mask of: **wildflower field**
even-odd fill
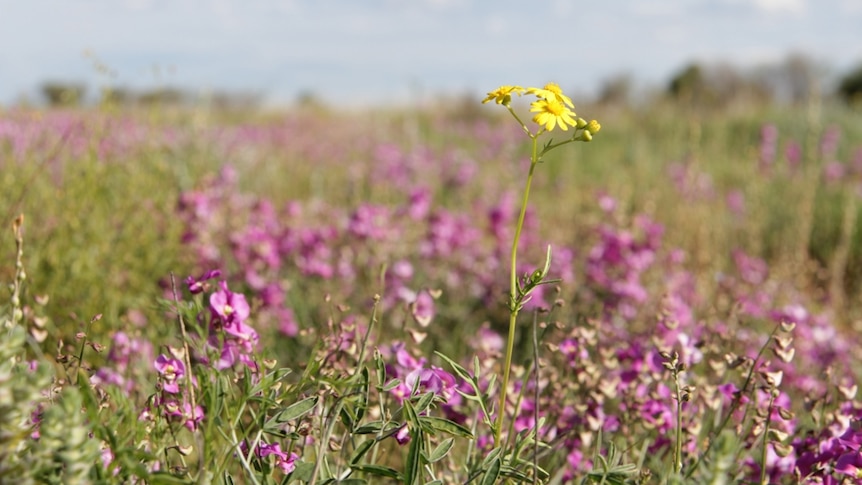
[[[858,483],[862,478],[862,401],[857,399],[862,321],[862,129],[858,112],[817,100],[799,107],[752,107],[721,112],[663,103],[637,108],[574,104],[553,83],[540,88],[500,87],[483,100],[441,101],[434,108],[342,110],[335,106],[310,106],[277,112],[242,113],[170,106],[0,110],[0,279],[8,289],[0,302],[0,483],[336,483],[481,484],[504,483]]]

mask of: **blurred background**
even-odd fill
[[[862,0],[623,0],[612,2],[547,1],[405,0],[334,1],[326,0],[91,0],[71,2],[62,0],[2,1],[0,12],[0,104],[94,103],[108,96],[128,102],[213,100],[227,104],[280,106],[309,101],[350,106],[430,104],[441,95],[476,97],[502,84],[540,85],[552,80],[581,99],[641,99],[691,81],[709,84],[712,95],[723,100],[730,95],[794,102],[815,90],[824,95],[839,94],[862,75]]]

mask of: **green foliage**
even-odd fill
[[[0,391],[0,476],[11,483],[35,483],[78,484],[91,483],[94,473],[98,472],[99,443],[91,437],[92,430],[81,411],[84,404],[79,390],[74,387],[58,385],[53,377],[51,364],[41,357],[27,361],[27,347],[34,343],[28,335],[20,315],[24,306],[22,286],[25,279],[22,230],[23,217],[18,217],[13,225],[18,250],[15,281],[11,286],[13,290],[9,305],[0,308]]]
[[[475,424],[468,427],[441,414],[442,396],[416,389],[400,403],[386,396],[404,382],[389,375],[386,361],[368,338],[394,330],[379,323],[376,305],[370,312],[368,334],[349,349],[327,354],[324,343],[302,335],[293,341],[275,340],[280,362],[270,367],[257,355],[260,371],[219,372],[196,361],[191,367],[200,387],[193,399],[206,410],[206,419],[194,431],[166,417],[142,414],[141,402],[154,407],[155,399],[91,387],[87,380],[103,355],[94,350],[120,328],[157,343],[156,352],[170,353],[166,346],[214,358],[199,336],[206,333],[207,300],[203,296],[152,303],[166,290],[168,274],[187,275],[192,267],[180,241],[181,225],[173,213],[180,190],[196,187],[226,160],[218,150],[194,138],[221,123],[191,114],[178,121],[138,112],[137,116],[157,126],[182,125],[189,140],[177,145],[147,144],[118,158],[100,158],[97,143],[116,135],[106,126],[84,151],[68,154],[61,165],[48,162],[68,147],[61,137],[56,151],[34,152],[11,164],[12,143],[0,142],[0,201],[13,213],[24,209],[30,218],[27,278],[20,263],[0,276],[15,283],[8,303],[0,312],[0,476],[24,483],[148,482],[153,483],[451,483],[455,478],[474,483],[556,483],[567,463],[553,454],[561,445],[529,430],[479,450],[475,442],[483,430],[493,429],[498,381],[476,357],[472,366],[439,353],[433,358],[465,382],[456,392],[475,413]],[[578,230],[581,223],[609,217],[593,208],[597,186],[621,195],[618,216],[625,219],[644,206],[674,232],[667,235],[672,245],[685,248],[708,283],[733,263],[725,256],[737,245],[766,259],[779,277],[790,275],[819,286],[843,248],[850,248],[842,279],[851,295],[862,279],[862,231],[841,229],[855,190],[850,182],[827,186],[820,177],[827,159],[818,153],[820,126],[801,111],[716,116],[659,105],[603,121],[602,143],[564,147],[543,159],[533,195],[542,233],[587,247],[590,235]],[[647,445],[623,449],[597,438],[592,471],[579,478],[583,483],[650,483],[645,470],[668,470],[661,480],[684,483],[670,465],[684,458],[681,471],[704,483],[737,483],[742,445],[733,434],[712,424],[701,433],[713,442],[692,470],[693,456],[648,456]],[[279,204],[295,198],[332,197],[336,203],[392,200],[392,188],[365,180],[348,180],[343,171],[316,168],[303,153],[245,155],[240,188],[266,195]],[[437,113],[369,114],[369,119],[400,142],[477,151],[476,142],[437,128]],[[498,306],[453,302],[444,309],[447,325],[437,328],[448,356],[464,350],[476,327],[466,323],[491,320],[505,313],[505,300]],[[768,176],[757,171],[757,133],[762,119],[776,119],[783,148],[788,140],[799,140],[805,153],[800,171],[793,174],[781,160]],[[709,173],[715,190],[714,199],[682,199],[667,177],[667,164],[681,159],[694,174]],[[272,458],[241,452],[243,445],[276,441],[301,454],[292,473],[281,473]],[[845,112],[826,106],[827,116],[841,126],[846,136],[835,158],[848,162],[862,135]],[[291,295],[306,325],[324,329],[313,337],[326,338],[322,315],[337,313],[310,297]],[[459,207],[486,195],[479,184],[450,195],[445,187],[435,187],[434,199],[442,207]],[[750,209],[744,218],[731,219],[714,208],[731,187],[743,191]],[[55,362],[44,354],[83,329],[70,362]],[[519,281],[516,306],[545,281],[547,266]],[[33,321],[42,307],[50,314],[49,341],[38,342]],[[493,166],[490,179],[514,186],[518,175]],[[378,285],[378,268],[371,268],[358,285],[365,294]],[[297,281],[312,294],[325,295],[330,288],[311,279]],[[358,141],[344,158],[374,161]],[[141,386],[151,393],[157,384],[150,362],[140,374],[150,376]],[[40,440],[33,440],[33,412],[41,407]],[[101,447],[111,450],[114,461],[106,468],[100,464]],[[192,337],[180,334],[173,316],[180,314]],[[50,294],[50,305],[33,306],[35,295]],[[525,155],[516,147],[503,146],[507,159]],[[810,257],[814,270],[796,264],[799,253]],[[146,325],[133,324],[129,312],[142,311]],[[106,316],[85,330],[83,322],[100,312]],[[860,312],[859,301],[849,298],[846,313]],[[478,113],[470,115],[496,128],[498,121]],[[398,445],[394,438],[405,429],[410,444]],[[325,129],[342,134],[334,120],[325,119]],[[764,439],[752,455],[758,463],[767,443]],[[543,246],[529,261],[541,261]],[[687,92],[682,79],[677,94]],[[8,233],[0,241],[8,249]]]
[[[41,90],[42,94],[49,106],[56,107],[72,107],[80,105],[82,101],[86,90],[84,85],[71,83],[57,82],[49,82],[41,85]]]
[[[838,87],[838,94],[849,104],[858,104],[862,98],[862,64],[850,72],[848,73],[842,78]]]
[[[696,64],[690,64],[683,69],[677,74],[673,76],[668,86],[668,93],[677,98],[692,101],[704,96],[707,89],[701,67]]]

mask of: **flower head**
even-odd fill
[[[231,292],[228,288],[226,281],[221,281],[219,290],[210,296],[210,305],[213,315],[227,324],[237,322],[241,322],[248,318],[250,313],[250,308],[244,295]]]
[[[178,359],[166,356],[162,354],[155,360],[155,368],[164,380],[163,384],[163,388],[166,392],[174,394],[179,392],[178,380],[184,376],[185,372],[185,365]]]
[[[525,92],[525,89],[519,86],[514,86],[504,85],[496,90],[489,92],[486,98],[482,102],[483,104],[493,100],[498,104],[502,104],[506,106],[510,105],[512,92],[513,93],[520,95]]]
[[[558,84],[554,83],[548,83],[542,88],[537,88],[531,87],[526,90],[527,94],[535,94],[538,98],[550,101],[556,100],[568,106],[569,108],[574,109],[574,106],[572,100],[564,94]]]
[[[555,99],[546,99],[544,98],[532,103],[530,111],[537,113],[533,118],[533,121],[541,126],[548,131],[552,131],[557,124],[563,131],[567,131],[568,126],[576,126],[577,122],[574,118],[575,113],[570,110],[562,101]]]
[[[205,272],[200,278],[196,278],[193,276],[188,276],[185,281],[188,286],[190,293],[197,294],[204,291],[207,280],[217,278],[221,275],[221,271],[217,269]]]

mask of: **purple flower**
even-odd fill
[[[241,323],[250,316],[250,308],[244,295],[231,292],[228,289],[226,280],[219,283],[220,289],[210,296],[210,307],[214,316],[218,318],[226,324],[237,322]]]
[[[179,392],[178,380],[184,376],[185,372],[185,367],[181,360],[168,357],[161,353],[155,362],[155,368],[162,377],[163,381],[163,388],[167,393],[175,394]]]
[[[792,172],[796,172],[800,167],[802,160],[802,149],[800,144],[795,141],[789,141],[785,147],[785,157],[787,161],[788,169]]]
[[[221,275],[221,271],[217,269],[208,271],[198,278],[191,276],[187,277],[185,281],[191,294],[197,294],[204,291],[206,282],[211,279],[217,278]]]
[[[276,466],[279,467],[284,474],[288,474],[294,471],[296,467],[296,462],[300,457],[295,453],[288,453],[282,450],[279,443],[273,443],[269,444],[262,441],[258,443],[254,453],[259,459],[264,459],[270,456],[274,456]],[[248,453],[248,445],[244,440],[240,446],[241,451],[244,455]]]
[[[765,124],[761,129],[761,138],[759,162],[759,166],[762,171],[768,170],[773,164],[776,154],[778,135],[778,131],[774,124]]]
[[[427,327],[433,318],[435,313],[434,306],[434,299],[428,291],[421,291],[416,297],[410,308],[412,315],[418,324],[422,327]]]
[[[841,162],[835,161],[830,161],[825,165],[823,169],[824,177],[827,183],[831,183],[833,184],[841,181],[844,177],[847,171],[845,166]]]
[[[409,429],[407,425],[403,425],[395,434],[395,438],[399,445],[404,445],[410,441],[410,436]]]
[[[862,479],[862,455],[857,451],[851,451],[841,455],[836,462],[835,467],[835,471],[856,479]]]
[[[740,190],[731,190],[726,196],[726,205],[729,211],[736,217],[743,217],[746,211],[745,198],[744,193]]]

